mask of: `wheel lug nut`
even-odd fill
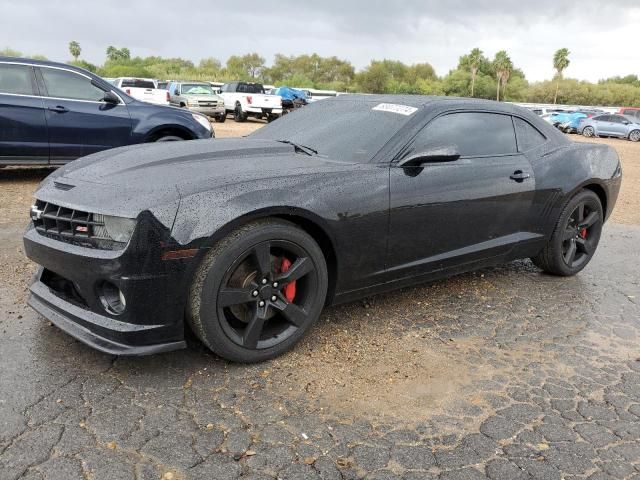
[[[271,301],[274,302],[278,299],[277,298],[274,294],[271,298]]]
[[[263,278],[261,282],[263,285],[267,283],[267,279],[265,278]]]
[[[255,290],[252,292],[252,296],[257,297],[259,293],[257,290]]]
[[[277,288],[279,284],[277,283],[279,282],[274,282],[273,284],[273,288]]]
[[[265,305],[265,303],[262,299],[260,302],[259,300],[259,305],[260,307],[264,307]]]

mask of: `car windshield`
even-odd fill
[[[273,122],[251,134],[250,138],[278,140],[285,140],[317,151],[319,155],[325,156],[335,160],[351,162],[366,163],[402,128],[418,109],[409,106],[383,103],[366,99],[341,100],[325,100],[308,105]]]
[[[192,95],[213,95],[214,93],[213,89],[209,85],[201,84],[182,84],[181,89],[181,94]]]

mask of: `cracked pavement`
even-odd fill
[[[607,224],[599,250],[591,265],[575,278],[561,279],[542,274],[526,260],[326,310],[309,336],[291,353],[270,362],[249,366],[226,363],[208,352],[193,339],[187,350],[142,358],[113,357],[94,351],[69,337],[23,305],[30,268],[15,268],[15,280],[0,289],[0,352],[0,479],[85,479],[393,479],[640,479],[640,286],[640,227]],[[21,228],[3,228],[3,261],[19,261]]]

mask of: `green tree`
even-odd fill
[[[9,47],[4,47],[6,48],[0,49],[0,56],[17,57],[21,57],[24,55],[20,51],[13,49]]]
[[[259,78],[265,66],[265,59],[256,53],[252,53],[239,56],[233,55],[227,60],[226,65],[227,75],[236,76],[242,80],[247,79],[251,79],[251,80]]]
[[[560,81],[562,78],[563,71],[569,66],[570,62],[568,57],[570,53],[567,48],[561,48],[556,51],[553,57],[553,66],[556,71],[556,89],[554,97],[554,104],[556,104],[557,100]]]
[[[468,64],[471,74],[471,97],[474,97],[475,89],[475,84],[478,71],[482,62],[484,58],[483,52],[478,48],[474,48],[468,56]]]
[[[76,41],[70,41],[68,47],[70,52],[75,61],[77,62],[79,57],[81,53],[81,48],[80,44]]]
[[[113,46],[109,46],[106,51],[107,59],[113,62],[119,62],[126,61],[130,60],[130,53],[129,49],[125,47],[121,48],[117,48]]]
[[[500,93],[501,87],[506,90],[506,84],[513,69],[513,64],[506,51],[502,50],[497,52],[493,61],[493,68],[497,83],[496,92],[496,100],[500,101]]]

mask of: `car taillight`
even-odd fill
[[[252,96],[248,96],[246,97],[247,101],[248,104],[252,104]]]
[[[170,100],[170,95],[168,90],[166,93],[166,101],[169,102]]]
[[[126,91],[125,92],[130,95],[131,93],[130,89],[128,88],[124,90]]]

